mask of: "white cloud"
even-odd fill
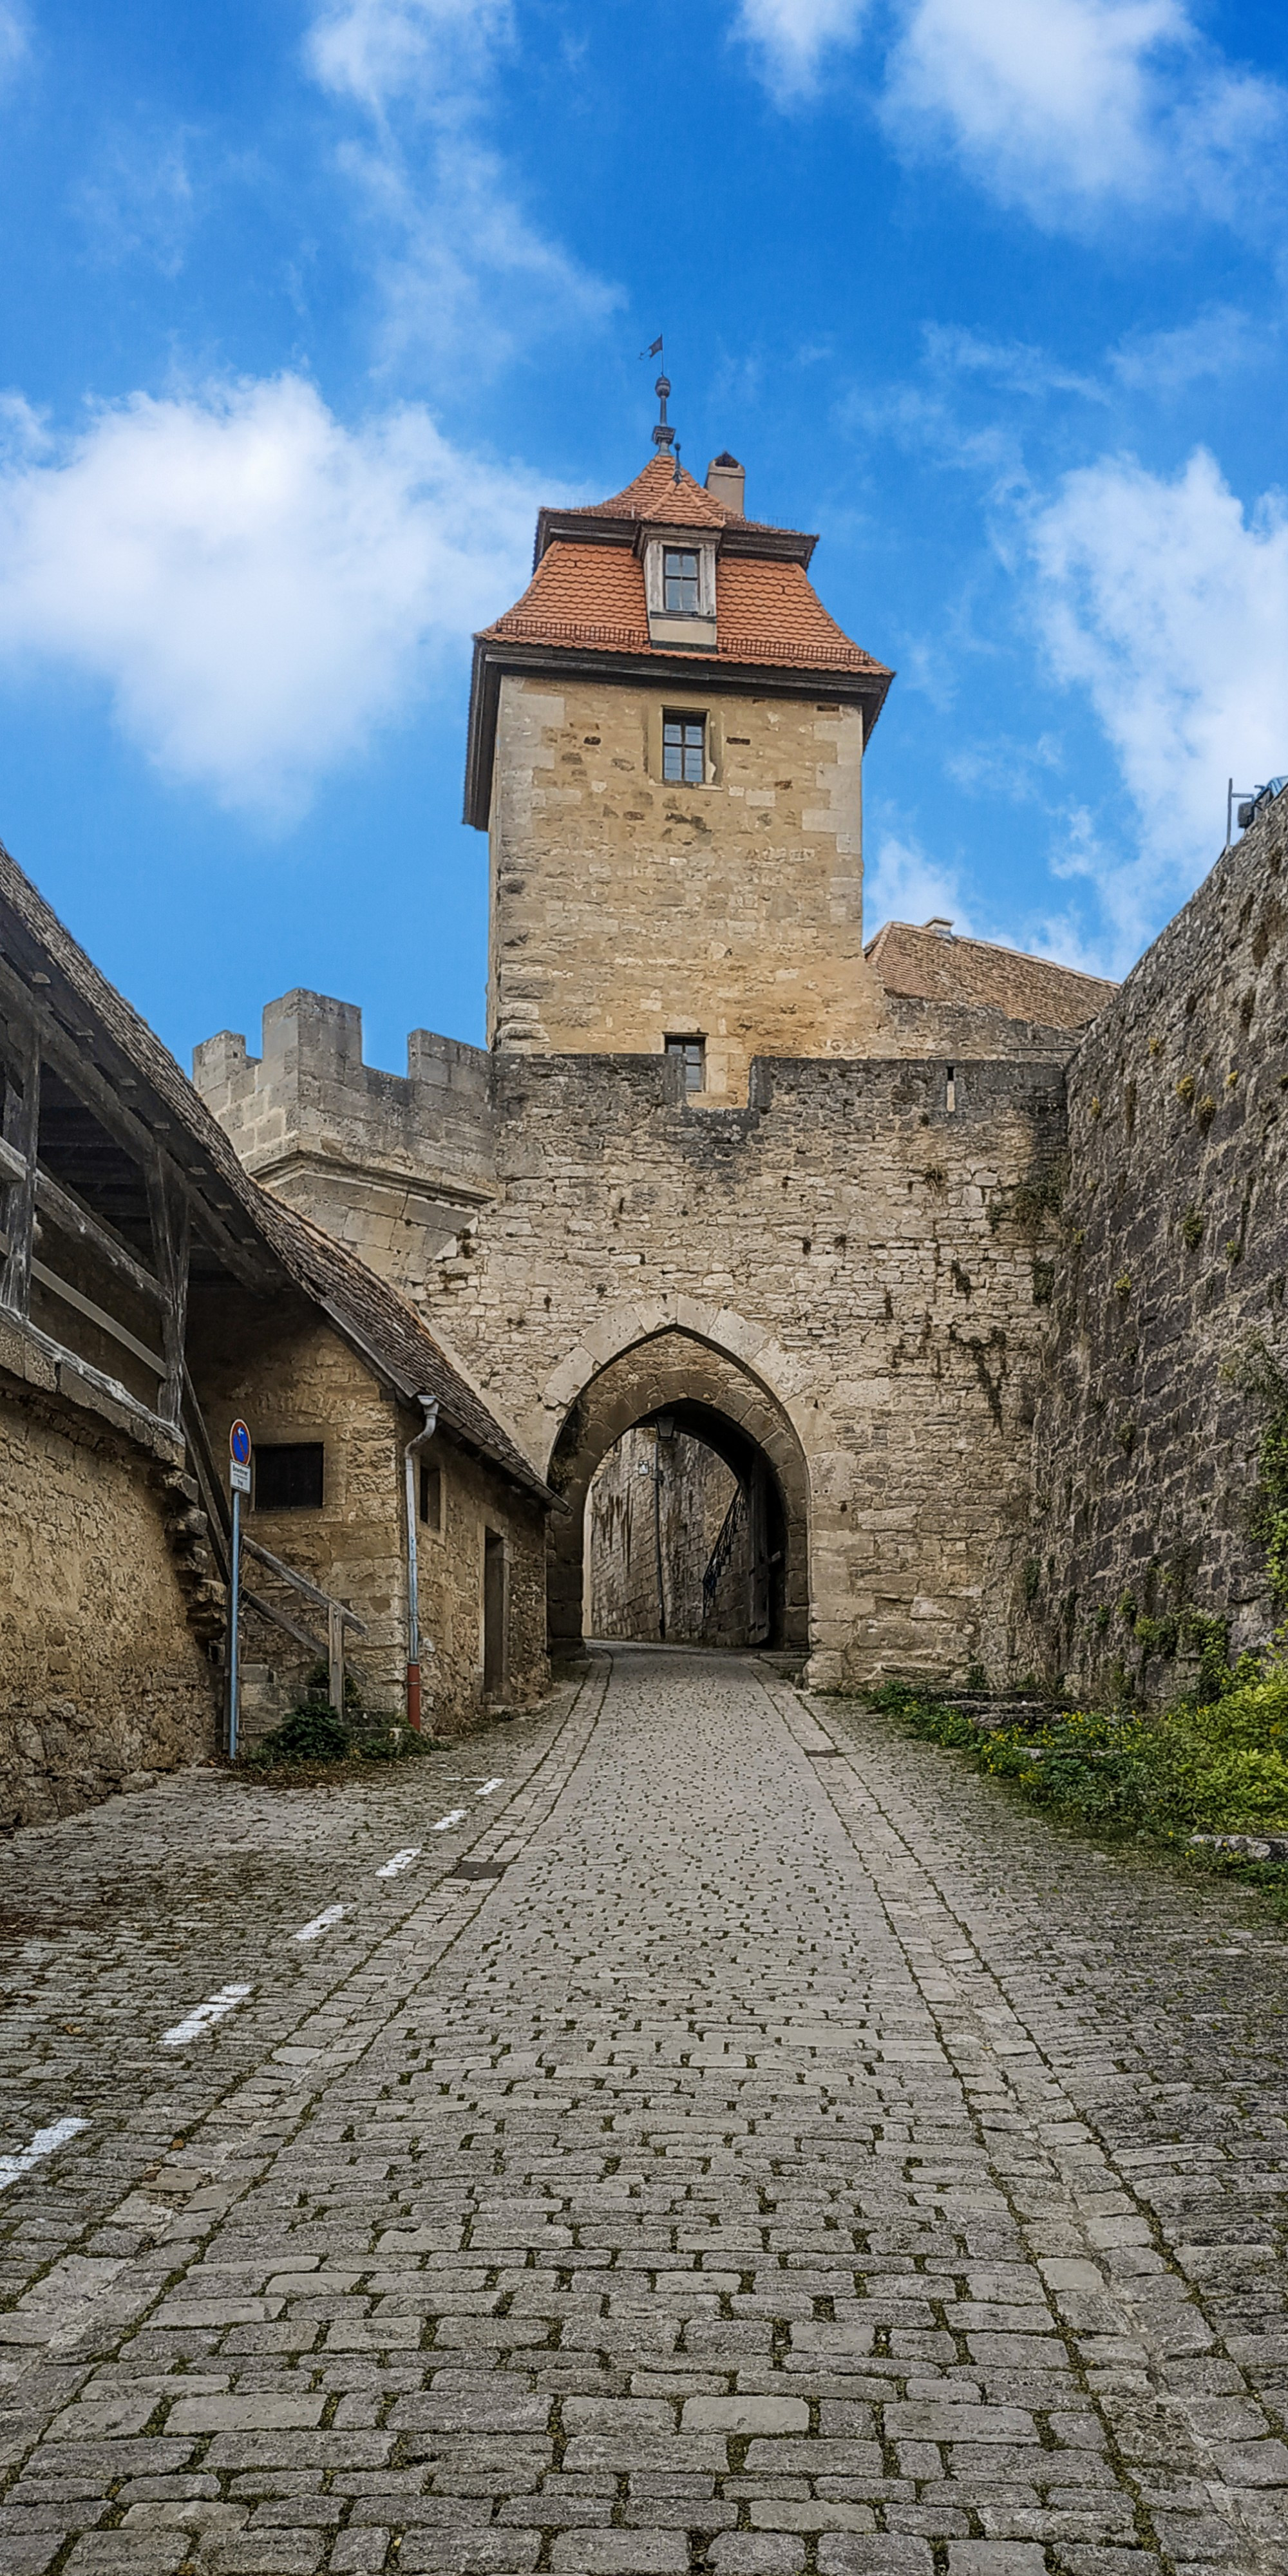
[[[182,129],[167,133],[119,132],[105,145],[93,170],[82,180],[76,200],[99,257],[111,261],[143,255],[167,277],[175,277],[182,267],[195,213],[195,195],[189,166],[190,136]]]
[[[782,99],[814,88],[824,55],[833,47],[854,42],[867,7],[867,0],[741,0],[736,30],[754,49],[767,85]]]
[[[1273,349],[1276,334],[1262,325],[1259,329],[1250,315],[1233,307],[1211,307],[1189,323],[1167,330],[1130,335],[1110,353],[1110,364],[1117,379],[1129,388],[1158,396],[1181,391],[1202,378],[1231,374]]]
[[[991,341],[965,327],[933,324],[924,325],[923,336],[928,364],[937,373],[984,377],[1006,389],[1038,401],[1052,394],[1072,394],[1101,404],[1106,400],[1104,390],[1084,374],[1060,366],[1041,347],[1028,343]]]
[[[363,120],[361,136],[341,143],[336,166],[357,191],[378,239],[373,272],[383,307],[382,356],[404,372],[414,364],[426,378],[453,371],[465,352],[475,378],[503,363],[518,344],[557,319],[600,320],[622,300],[618,291],[588,273],[528,219],[502,161],[483,139],[490,72],[514,33],[511,0],[325,0],[305,38],[305,59],[316,81]]]
[[[618,290],[589,274],[527,220],[497,156],[463,133],[439,137],[430,170],[411,175],[403,156],[394,149],[345,146],[339,166],[362,192],[383,240],[373,269],[382,304],[380,353],[385,364],[448,372],[466,351],[474,378],[496,371],[520,343],[563,317],[599,322],[622,301]]]
[[[1184,207],[1230,222],[1264,224],[1268,199],[1283,197],[1277,165],[1288,123],[1288,91],[1279,83],[1235,67],[1204,39],[1183,0],[892,0],[892,39],[874,92],[893,148],[906,154],[947,149],[992,196],[1050,226],[1084,225],[1105,208],[1127,204],[1156,213]],[[740,0],[736,31],[753,39],[766,83],[782,101],[816,86],[825,54],[859,34],[863,0]]]
[[[450,446],[421,407],[400,408],[353,432],[336,421],[309,383],[289,376],[159,402],[142,395],[101,415],[81,438],[53,454],[18,455],[0,474],[0,649],[24,670],[34,657],[78,668],[105,684],[122,730],[166,772],[209,789],[222,804],[283,820],[302,809],[321,774],[361,749],[377,726],[400,715],[475,628],[522,587],[537,492],[521,472],[484,463]],[[40,436],[20,407],[13,416],[18,435]]]
[[[933,918],[950,919],[959,935],[972,935],[968,901],[956,872],[946,864],[929,858],[916,842],[887,832],[878,839],[874,855],[865,862],[864,897],[864,937],[869,940],[887,919],[921,925]]]
[[[1006,199],[1045,207],[1063,190],[1080,196],[1146,192],[1154,173],[1141,167],[1141,144],[1149,123],[1159,61],[1187,45],[1191,32],[1180,0],[915,0],[889,67],[886,123],[905,128],[910,116],[944,133],[989,186]]]
[[[16,0],[0,0],[0,85],[18,67],[29,51],[28,21],[25,10],[18,5]]]
[[[306,57],[316,79],[333,92],[353,98],[374,115],[383,115],[395,99],[412,98],[429,113],[456,113],[463,95],[473,89],[512,30],[511,0],[327,0],[306,36]]]
[[[1071,474],[1031,524],[1040,621],[1059,678],[1085,692],[1116,757],[1136,813],[1137,854],[1110,862],[1072,839],[1056,872],[1093,879],[1120,948],[1130,954],[1157,924],[1161,910],[1189,892],[1217,855],[1223,839],[1227,778],[1242,787],[1288,769],[1288,506],[1273,492],[1246,513],[1209,454],[1200,448],[1174,480],[1150,473],[1131,458],[1108,458]]]

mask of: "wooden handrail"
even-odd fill
[[[30,1263],[31,1276],[62,1302],[71,1306],[127,1349],[161,1378],[166,1373],[166,1362],[162,1356],[141,1342],[113,1316],[33,1256]]]
[[[325,1656],[325,1649],[312,1637],[272,1603],[243,1584],[241,1588],[241,1599],[244,1606],[263,1618],[274,1623],[321,1661]]]
[[[140,1295],[159,1307],[164,1307],[167,1295],[162,1285],[84,1204],[40,1166],[36,1167],[36,1206],[64,1231],[90,1244]]]
[[[338,1614],[343,1623],[353,1627],[360,1635],[367,1635],[366,1623],[345,1604],[335,1599],[251,1538],[244,1534],[241,1541],[242,1551],[265,1565],[319,1607]]]

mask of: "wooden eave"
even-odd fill
[[[246,1286],[263,1291],[279,1282],[281,1269],[267,1254],[251,1218],[241,1212],[233,1180],[218,1168],[218,1160],[160,1095],[133,1053],[126,1050],[90,994],[71,981],[60,959],[9,912],[0,935],[0,1008],[27,1018],[38,1033],[41,1050],[64,1083],[145,1173],[155,1158],[190,1202],[195,1221],[211,1252]]]
[[[534,574],[551,543],[558,541],[638,547],[653,528],[664,524],[660,513],[656,522],[638,517],[603,518],[569,509],[542,508],[538,515],[533,558]],[[778,561],[792,561],[808,570],[819,538],[815,534],[731,519],[720,525],[685,529],[686,536],[714,540],[721,552]]]
[[[13,1325],[41,1359],[84,1380],[154,1441],[186,1437],[216,1520],[222,1489],[184,1362],[190,1239],[199,1231],[204,1262],[191,1265],[195,1283],[231,1275],[258,1297],[278,1297],[289,1287],[320,1312],[389,1391],[410,1404],[426,1388],[438,1401],[445,1430],[513,1485],[550,1508],[558,1498],[424,1324],[385,1280],[249,1177],[214,1118],[156,1036],[94,966],[11,859],[0,847],[0,1016],[46,1089],[55,1083],[64,1162],[86,1156],[94,1176],[45,1167],[39,1128],[21,1149],[0,1123],[0,1324]],[[154,1370],[169,1408],[154,1410],[31,1319],[24,1285],[21,1305],[4,1302],[14,1274],[4,1216],[15,1193],[24,1200],[23,1269]],[[159,1320],[161,1350],[137,1327],[31,1257],[32,1219],[38,1212],[75,1239]],[[101,1205],[115,1184],[120,1157],[121,1200]]]
[[[557,647],[526,639],[483,634],[475,638],[467,740],[464,821],[477,829],[488,830],[500,682],[505,673],[536,674],[549,678],[588,678],[626,685],[673,685],[692,691],[697,685],[712,693],[816,700],[824,691],[829,701],[860,708],[863,716],[865,749],[895,674],[889,671],[755,661],[738,663],[704,653],[667,654],[656,650],[607,651],[586,647]]]

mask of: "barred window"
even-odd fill
[[[321,1441],[271,1445],[256,1445],[254,1453],[255,1485],[255,1508],[260,1511],[322,1508],[324,1487],[324,1447]]]

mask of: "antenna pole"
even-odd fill
[[[1233,814],[1233,778],[1231,777],[1228,783],[1227,806],[1227,829],[1225,839],[1225,850],[1230,849],[1231,841]]]

